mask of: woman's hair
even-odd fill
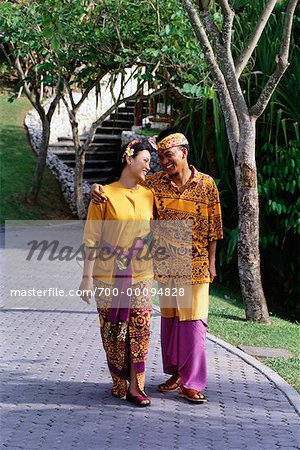
[[[147,150],[151,154],[152,148],[148,140],[149,139],[137,139],[123,146],[120,151],[118,155],[117,159],[111,172],[109,176],[106,181],[106,183],[111,183],[115,181],[119,180],[122,172],[127,163],[126,162],[126,150],[129,149],[134,152],[129,155],[133,158],[136,157],[140,151]]]

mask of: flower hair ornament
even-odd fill
[[[122,156],[122,162],[124,162],[126,156],[133,156],[134,152],[134,145],[135,145],[142,142],[141,140],[137,139],[132,141],[127,145],[127,146]]]

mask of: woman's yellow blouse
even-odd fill
[[[105,186],[105,194],[108,198],[107,202],[96,205],[91,202],[88,209],[88,213],[83,236],[83,244],[87,247],[98,247],[107,243],[113,247],[119,247],[125,251],[131,248],[138,238],[144,238],[150,231],[150,220],[153,219],[154,197],[151,191],[139,185],[137,190],[126,189],[120,182],[116,182],[109,185]],[[139,258],[133,258],[132,262],[133,270],[133,278],[137,278],[136,282],[144,278],[148,278],[153,276],[151,259],[147,258],[150,252],[145,244],[143,251],[139,254]],[[99,257],[95,259],[93,275],[97,278],[101,278],[105,282],[111,284],[115,281],[112,279],[115,265],[115,258],[107,258]]]

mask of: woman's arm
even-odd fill
[[[85,257],[83,271],[82,280],[79,289],[81,292],[80,298],[89,304],[92,296],[93,284],[93,269],[96,256],[96,249],[89,247],[85,247]]]
[[[93,272],[95,261],[98,255],[99,249],[99,245],[101,238],[102,221],[104,220],[105,216],[106,204],[97,205],[90,203],[88,210],[87,220],[86,220],[83,238],[83,243],[85,251],[85,255],[82,279],[79,289],[81,293],[80,297],[89,304],[92,296],[93,288]]]

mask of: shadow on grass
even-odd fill
[[[236,316],[231,314],[227,314],[215,312],[214,313],[213,311],[209,313],[210,318],[212,316],[213,316],[226,319],[237,321],[246,322],[246,319],[242,317]]]

